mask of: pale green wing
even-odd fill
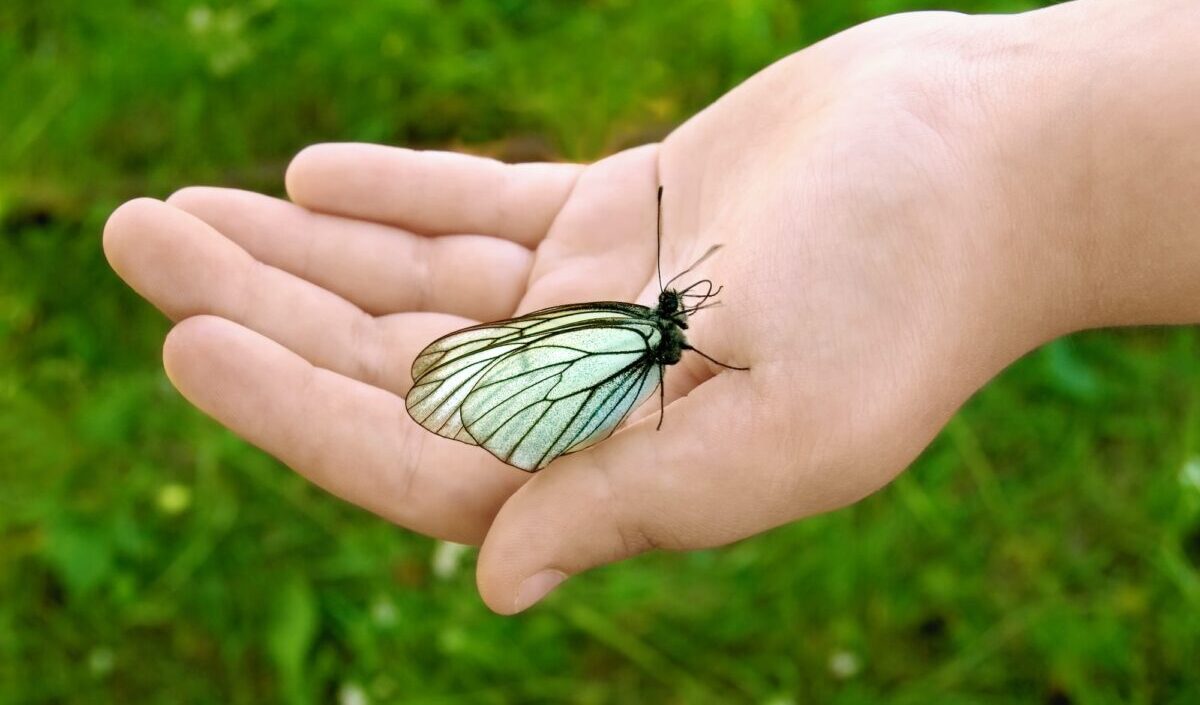
[[[412,367],[414,384],[406,398],[406,406],[411,416],[427,429],[446,437],[474,444],[476,440],[465,430],[460,409],[467,397],[490,368],[508,356],[526,350],[551,336],[594,328],[604,328],[630,324],[645,332],[650,326],[651,309],[637,305],[619,302],[601,302],[590,304],[576,304],[541,310],[519,318],[471,327],[450,334],[433,342],[417,356]],[[588,351],[582,350],[576,354],[583,355]],[[576,342],[587,343],[587,338]]]
[[[468,434],[500,460],[528,471],[537,471],[561,455],[580,450],[610,435],[631,411],[657,388],[662,372],[652,356],[661,334],[650,320],[595,325],[551,335],[519,351],[508,354],[491,366],[479,379],[461,406],[461,419]]]

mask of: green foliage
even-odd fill
[[[0,703],[214,702],[531,703],[1200,702],[1200,401],[1200,337],[1195,330],[1093,333],[1054,344],[1020,362],[976,397],[908,474],[862,504],[717,551],[648,556],[571,581],[532,613],[508,620],[488,613],[474,593],[471,558],[381,522],[316,490],[194,411],[172,391],[156,363],[166,322],[111,275],[98,248],[103,219],[122,199],[204,181],[280,192],[282,167],[297,148],[317,140],[364,140],[591,157],[661,132],[776,57],[875,14],[935,5],[914,0],[533,3],[483,0],[343,3],[321,0],[227,2],[12,0],[0,5],[0,540]],[[1018,10],[1039,3],[977,0],[935,4],[965,10]]]

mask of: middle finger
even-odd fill
[[[166,202],[197,217],[245,249],[256,259],[296,275],[339,295],[373,315],[421,310],[448,313],[480,320],[496,320],[510,315],[523,293],[533,259],[533,252],[511,240],[481,235],[463,234],[428,237],[388,225],[310,211],[287,201],[237,189],[190,187],[174,193]]]

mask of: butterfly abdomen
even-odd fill
[[[682,329],[674,320],[666,318],[659,318],[658,322],[661,333],[660,341],[655,351],[655,361],[661,365],[672,365],[679,362],[686,345],[686,338]]]

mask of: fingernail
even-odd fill
[[[525,579],[519,586],[514,604],[515,611],[520,612],[537,603],[562,582],[568,576],[559,570],[547,569]]]

